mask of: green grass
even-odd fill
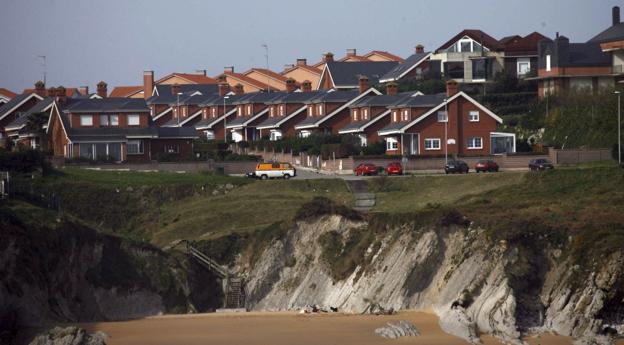
[[[158,229],[153,233],[152,240],[155,244],[164,245],[176,239],[182,238],[191,239],[211,239],[235,232],[240,233],[246,233],[267,227],[274,223],[285,221],[291,221],[297,214],[302,205],[309,202],[315,197],[325,197],[342,204],[352,205],[352,196],[347,190],[344,181],[337,179],[320,179],[318,180],[295,180],[285,181],[279,180],[259,181],[241,186],[226,194],[193,197],[162,207],[158,219],[158,223],[153,227]]]
[[[378,212],[398,213],[411,212],[421,209],[454,204],[472,195],[478,195],[485,192],[495,190],[502,187],[516,185],[522,181],[524,173],[508,173],[484,174],[455,175],[451,176],[442,175],[438,176],[414,176],[403,178],[385,178],[369,180],[370,189],[376,193],[377,203],[374,210]]]
[[[249,181],[240,177],[232,177],[207,173],[184,173],[162,172],[111,171],[97,170],[87,169],[75,167],[65,167],[46,178],[52,181],[57,180],[70,180],[87,182],[112,187],[121,188],[143,186],[173,185],[180,184],[220,184],[231,183],[242,184]]]

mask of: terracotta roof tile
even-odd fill
[[[392,61],[402,62],[406,61],[404,59],[398,56],[393,54],[386,51],[385,51],[374,50],[363,56],[367,58],[372,55],[379,55],[383,56]]]
[[[286,83],[286,82],[288,78],[276,72],[267,69],[259,68],[253,68],[248,71],[244,73],[243,74],[243,75],[248,76],[251,72],[255,71],[270,77],[276,80],[281,82]]]
[[[256,87],[263,89],[267,89],[267,84],[256,80],[247,76],[243,74],[231,72],[224,72],[222,74],[245,83],[250,84]]]
[[[200,84],[217,84],[218,82],[217,80],[200,74],[178,73],[172,73],[154,82],[157,84],[169,78],[176,76],[183,78],[193,83]]]
[[[128,97],[141,91],[143,91],[143,86],[116,86],[111,92],[109,96],[110,97]]]
[[[465,36],[469,37],[477,42],[481,42],[482,40],[484,46],[489,49],[495,51],[501,50],[502,46],[499,41],[494,38],[481,30],[471,29],[465,29],[456,35],[437,49],[435,50],[437,51],[449,48],[453,44],[460,39]]]
[[[18,95],[17,94],[5,88],[0,88],[0,95],[1,95],[5,96],[9,98],[13,98]]]
[[[295,66],[285,69],[281,74],[283,75],[292,71],[298,68],[301,68],[306,70],[312,73],[316,74],[320,76],[322,74],[322,70],[318,68],[311,65],[295,65]]]

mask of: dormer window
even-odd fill
[[[368,109],[366,108],[364,109],[363,110],[363,120],[368,120]]]
[[[213,107],[211,110],[213,118],[216,114],[216,108]]]
[[[547,55],[546,56],[546,71],[550,72],[551,70],[551,55],[549,54]]]
[[[317,107],[317,111],[319,116],[322,116],[323,114],[323,105],[321,104],[320,103]]]
[[[271,106],[270,109],[270,117],[274,117],[275,113],[274,115],[274,110],[275,110],[273,106]]]
[[[132,115],[127,115],[127,118],[128,126],[139,126],[140,124],[140,118],[138,114],[130,114]]]
[[[251,115],[252,113],[252,107],[253,106],[249,105],[247,107],[247,115]]]
[[[285,107],[286,106],[282,105],[280,107],[280,116],[284,116],[285,112]]]
[[[402,121],[409,121],[409,111],[408,109],[404,109],[402,112]]]
[[[354,109],[353,114],[354,121],[358,121],[358,110],[356,109]]]
[[[313,108],[312,106],[308,106],[308,115],[311,116],[313,115]]]
[[[398,117],[397,110],[393,110],[392,115],[392,122],[398,122]]]
[[[93,126],[93,116],[91,115],[80,115],[80,125],[83,126]]]

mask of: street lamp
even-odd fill
[[[448,112],[448,101],[445,97],[444,101],[445,109],[445,165],[449,164],[448,163],[448,119],[449,121]]]
[[[177,103],[176,110],[177,126],[180,127],[180,107],[179,109],[180,104],[179,103],[180,96],[183,93],[179,92],[177,94]]]
[[[618,99],[618,151],[618,164],[621,165],[622,163],[621,158],[622,160],[621,143],[621,92],[619,91],[614,91],[614,94],[616,94]]]
[[[224,140],[227,144],[227,125],[226,106],[226,100],[229,99],[229,96],[224,96],[223,99],[223,103],[224,129]]]

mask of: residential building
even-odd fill
[[[180,85],[176,84],[172,85],[164,84],[154,86],[151,97],[146,100],[147,104],[150,108],[150,112],[153,120],[156,126],[173,125],[172,119],[177,119],[177,108],[178,101],[185,103],[194,102],[194,104],[183,104],[180,111],[186,113],[186,116],[195,115],[192,119],[199,115],[197,112],[198,104],[202,102],[202,98],[196,96],[206,96],[218,94],[218,84],[184,84]]]
[[[7,139],[13,141],[14,144],[32,148],[38,148],[41,144],[41,140],[37,131],[28,127],[28,122],[30,117],[35,114],[42,113],[45,117],[49,116],[50,109],[51,109],[55,100],[55,96],[49,96],[37,103],[5,127],[5,130]],[[44,129],[48,128],[46,123],[43,128]]]
[[[353,48],[350,48],[346,50],[346,55],[342,58],[338,59],[338,62],[353,62],[372,61],[366,58],[367,57],[357,55],[357,50]],[[387,60],[381,60],[384,61],[389,61]]]
[[[538,43],[542,40],[547,40],[547,37],[537,32],[534,32],[523,37],[516,35],[505,37],[498,42],[503,46],[504,56],[504,69],[508,75],[512,75],[520,78],[531,77],[537,75],[538,55]]]
[[[495,38],[480,30],[468,29],[462,31],[439,47],[430,58],[432,60],[439,60],[441,63],[441,71],[445,78],[454,80],[459,83],[482,83],[491,80],[497,73],[502,71],[504,67],[504,50],[502,45]]]
[[[64,157],[69,159],[76,158],[113,161],[148,161],[161,158],[182,158],[189,157],[192,153],[192,142],[197,136],[194,128],[190,127],[172,128],[160,128],[153,125],[150,114],[150,110],[144,99],[112,98],[90,99],[72,99],[58,91],[57,96],[50,114],[47,131],[51,141],[51,148],[54,155]]]
[[[7,103],[13,98],[16,96],[17,96],[17,94],[5,88],[0,88],[0,106]],[[319,70],[319,74],[320,76],[320,72]]]
[[[6,103],[0,106],[0,146],[4,146],[6,144],[7,136],[7,132],[6,127],[18,118],[22,116],[38,103],[44,99],[47,95],[43,82],[37,82],[36,85],[35,92],[31,92],[23,93],[12,98]]]
[[[231,88],[241,85],[243,92],[248,93],[255,92],[259,92],[268,90],[270,86],[267,85],[264,81],[260,81],[249,77],[245,75],[240,73],[236,73],[233,66],[225,67],[225,68],[223,73],[217,77],[219,83],[225,83],[229,84]]]
[[[278,140],[284,137],[295,137],[297,133],[294,126],[299,123],[307,117],[308,106],[305,103],[323,95],[327,91],[312,91],[311,83],[307,82],[302,85],[302,92],[296,92],[286,93],[267,102],[269,109],[269,114],[266,120],[258,124],[256,128],[259,130],[260,137],[268,136],[270,140]]]
[[[227,121],[225,125],[226,130],[230,132],[232,140],[236,142],[245,141],[252,141],[260,139],[260,134],[257,125],[263,122],[268,117],[269,109],[267,103],[284,94],[281,92],[256,92],[252,93],[246,93],[232,101],[232,105],[236,108],[236,116],[231,121]]]
[[[237,107],[232,104],[243,97],[247,97],[242,91],[242,85],[238,87],[238,95],[231,91],[228,83],[221,83],[219,86],[219,91],[218,95],[214,95],[208,99],[199,104],[200,109],[202,109],[202,119],[194,125],[199,134],[209,140],[225,140],[225,125],[236,118],[237,114]]]
[[[393,61],[401,63],[405,61],[404,59],[394,54],[385,51],[374,50],[362,56],[365,58],[369,61]]]
[[[365,97],[350,105],[350,122],[340,130],[338,134],[357,135],[362,146],[366,146],[379,141],[378,131],[390,124],[391,120],[390,116],[391,110],[387,108],[392,106],[407,98],[422,95],[422,93],[415,91],[402,93],[398,93],[398,87],[396,83],[391,82],[386,85],[386,95],[372,95]]]
[[[332,89],[341,90],[358,89],[358,79],[362,76],[366,76],[370,85],[376,85],[381,77],[391,70],[396,67],[399,63],[394,61],[386,61],[382,62],[372,61],[364,61],[362,62],[327,62],[321,75],[319,85],[317,89]]]
[[[358,83],[358,90],[336,91],[331,90],[316,97],[308,101],[304,102],[307,106],[307,117],[295,125],[295,130],[297,130],[298,136],[306,137],[314,133],[323,133],[338,134],[340,129],[344,128],[350,121],[350,111],[349,106],[353,104],[362,98],[373,95],[379,95],[382,93],[372,87],[369,87],[368,78],[365,76],[360,76]],[[356,64],[355,62],[350,64]]]
[[[288,85],[287,85],[289,78],[283,75],[273,71],[267,69],[259,68],[253,68],[242,74],[245,76],[254,80],[265,83],[269,87],[269,91],[287,91]],[[299,86],[294,79],[290,78],[293,81]]]
[[[463,92],[458,92],[458,87],[456,81],[448,81],[447,86],[447,92],[433,95],[423,95],[406,98],[396,104],[389,107],[391,119],[389,124],[377,133],[386,140],[386,154],[405,155],[438,156],[481,156],[506,152],[515,152],[515,134],[500,133],[496,131],[497,125],[502,123],[502,119],[484,106]]]
[[[307,59],[299,58],[301,59],[297,59],[296,64],[288,66],[285,69],[281,74],[285,77],[294,79],[297,83],[302,84],[308,80],[311,84],[313,89],[318,89],[318,85],[322,71],[321,69],[312,66],[307,64]]]
[[[415,48],[415,53],[410,56],[382,76],[379,80],[380,83],[397,82],[402,82],[433,78],[440,78],[441,71],[440,60],[431,60],[432,52],[424,52],[424,46],[418,44]]]
[[[218,81],[205,75],[207,71],[203,70],[199,73],[179,73],[177,72],[171,73],[157,80],[154,77],[154,71],[149,70],[143,72],[143,86],[118,86],[113,89],[108,97],[114,98],[118,97],[129,98],[140,98],[149,99],[153,94],[154,87],[158,85],[172,85],[177,84],[181,85],[192,84],[216,84]]]

